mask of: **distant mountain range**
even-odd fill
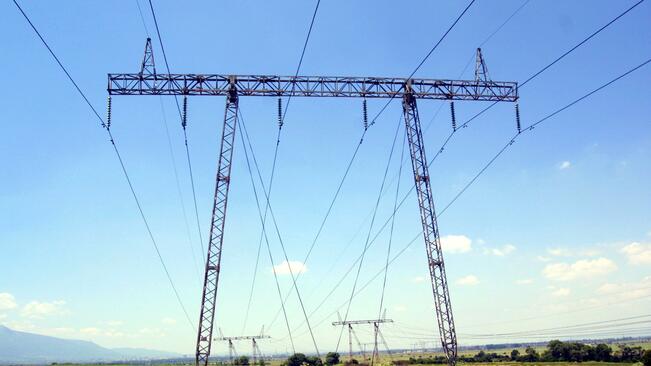
[[[12,330],[0,324],[0,364],[40,364],[56,362],[103,362],[177,358],[182,355],[169,352],[130,348],[120,348],[110,349],[102,347],[92,342],[79,340],[71,340],[17,331]]]

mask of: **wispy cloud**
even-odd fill
[[[534,283],[533,279],[528,278],[526,279],[520,279],[515,281],[516,284],[519,285],[529,285]]]
[[[421,283],[425,282],[426,278],[422,276],[416,276],[411,279],[411,282],[416,283]]]
[[[16,308],[17,306],[15,299],[15,298],[12,294],[8,293],[0,293],[0,311],[5,310],[10,310]]]
[[[468,275],[458,279],[456,282],[459,285],[467,286],[471,286],[478,285],[480,282],[478,278],[474,275]]]
[[[565,257],[573,255],[571,254],[573,253],[569,250],[570,249],[557,247],[558,248],[553,248],[546,250],[549,255],[560,257]]]
[[[469,252],[472,248],[472,240],[468,237],[464,235],[448,235],[441,238],[441,244],[442,248],[445,252],[452,253],[464,253]]]
[[[628,259],[629,263],[637,265],[644,264],[651,264],[651,243],[644,243],[634,242],[627,245],[622,248],[621,251]]]
[[[597,294],[602,295],[608,295],[607,297],[612,300],[614,297],[619,299],[628,300],[651,295],[651,276],[647,276],[637,282],[615,283],[605,283],[596,290]]]
[[[60,300],[49,302],[43,302],[33,301],[29,303],[24,306],[21,313],[23,317],[32,318],[44,318],[48,316],[57,315],[64,313],[64,309],[63,308],[66,303],[67,302]]]
[[[611,260],[603,257],[592,260],[579,260],[571,264],[565,263],[554,263],[546,266],[543,271],[544,276],[550,280],[559,281],[569,281],[577,279],[589,279],[601,275],[607,274],[617,270],[617,265]]]
[[[565,170],[570,168],[572,165],[570,161],[564,161],[558,164],[558,168],[561,170]]]
[[[484,254],[498,256],[505,256],[511,253],[516,250],[516,246],[509,244],[507,244],[503,246],[498,248],[484,248],[483,250]]]
[[[84,327],[86,328],[82,328],[78,331],[82,334],[92,336],[100,335],[101,331],[99,328],[95,327]]]
[[[566,297],[570,295],[571,291],[569,288],[553,288],[551,292],[552,296],[557,297]]]
[[[169,317],[166,317],[162,319],[161,322],[166,325],[173,325],[177,323],[178,322],[174,319]]]
[[[295,275],[299,273],[304,273],[308,271],[307,266],[303,262],[297,261],[283,261],[283,262],[273,267],[273,271],[279,275],[289,275],[292,273]],[[291,267],[291,272],[289,271]]]

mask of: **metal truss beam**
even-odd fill
[[[411,85],[410,92],[414,97],[422,99],[491,101],[516,101],[518,97],[517,83],[485,80],[452,80],[361,77],[287,76],[259,75],[178,74],[151,74],[134,73],[130,74],[108,74],[108,91],[110,95],[199,95],[211,96],[228,95],[231,86],[234,82],[240,96],[272,96],[393,98],[404,96],[407,84]]]
[[[440,337],[443,349],[448,359],[448,364],[454,366],[456,362],[457,350],[457,340],[446,276],[435,211],[426,156],[421,127],[415,96],[408,87],[403,99],[403,110],[415,183],[420,211],[426,250],[433,292]]]
[[[196,365],[207,365],[210,353],[214,319],[216,306],[216,299],[220,268],[228,194],[230,183],[231,165],[233,152],[235,132],[237,123],[238,99],[236,86],[232,83],[227,97],[219,160],[217,170],[210,236],[205,271],[201,310],[198,330],[196,354]]]
[[[365,324],[386,323],[393,323],[392,319],[381,318],[383,319],[360,320],[344,320],[333,322],[332,323],[333,326],[339,325],[360,324]]]

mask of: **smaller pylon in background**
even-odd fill
[[[220,337],[213,339],[219,341],[224,341],[228,342],[229,348],[229,357],[231,365],[235,364],[233,356],[238,356],[234,346],[234,341],[251,340],[252,352],[251,359],[252,357],[252,365],[257,365],[259,361],[263,359],[263,355],[258,345],[258,340],[263,339],[268,339],[272,337],[264,335],[264,326],[259,335],[249,336],[236,336],[228,337],[224,336],[219,328]]]

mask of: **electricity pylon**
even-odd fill
[[[420,214],[441,343],[450,365],[456,365],[457,341],[430,179],[417,104],[417,99],[426,100],[515,102],[519,99],[517,82],[492,81],[488,79],[485,62],[479,49],[477,53],[477,64],[474,80],[459,80],[383,77],[281,76],[271,75],[175,74],[156,74],[151,42],[148,41],[141,71],[137,73],[108,74],[108,95],[172,95],[193,96],[226,96],[226,104],[215,190],[197,338],[196,357],[196,366],[206,366],[210,354],[225,224],[234,140],[238,116],[239,96],[290,97],[329,97],[401,99]],[[453,129],[456,127],[453,112]]]

